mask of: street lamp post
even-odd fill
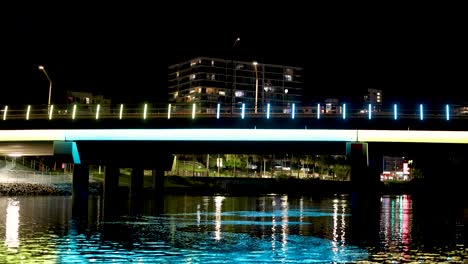
[[[253,61],[253,67],[254,65],[256,79],[255,80],[255,114],[257,114],[258,104],[258,74],[257,67],[258,63],[255,61]]]
[[[234,49],[236,46],[236,45],[240,40],[239,36],[234,42],[232,46],[231,53],[231,60],[232,74],[231,93],[231,115],[235,114],[234,113],[235,105],[235,98],[236,80],[235,72],[234,57],[234,53],[235,53]]]
[[[38,68],[39,70],[43,71],[49,82],[49,86],[48,103],[48,113],[50,108],[51,102],[51,94],[52,86],[52,82],[48,74],[45,69],[42,65],[39,65]]]

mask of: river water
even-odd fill
[[[468,212],[463,204],[443,197],[421,197],[406,195],[381,195],[365,197],[357,194],[340,194],[321,196],[271,195],[262,196],[219,196],[165,195],[163,200],[143,199],[136,202],[122,199],[111,202],[118,209],[109,215],[101,196],[91,196],[85,210],[76,210],[71,196],[34,196],[0,197],[0,245],[0,263],[235,263],[422,263],[464,263],[468,258],[466,225]]]

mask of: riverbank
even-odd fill
[[[274,193],[281,194],[306,195],[320,193],[351,193],[357,188],[348,181],[330,181],[314,179],[306,179],[284,178],[277,179],[265,178],[243,178],[221,177],[188,177],[171,176],[165,177],[164,186],[164,193],[169,194],[187,194],[210,195],[262,195]],[[34,183],[0,183],[0,196],[6,196],[29,195],[72,195],[72,183],[32,184]],[[386,194],[409,194],[423,191],[430,192],[434,190],[440,192],[444,190],[451,190],[451,188],[437,188],[438,185],[428,185],[423,182],[392,182],[384,183],[380,182],[368,188],[358,188],[362,190]],[[103,188],[102,182],[89,182],[89,194],[96,195],[101,195]],[[120,186],[119,191],[123,195],[129,195],[129,186]],[[145,187],[144,192],[149,194],[153,191],[151,187]]]

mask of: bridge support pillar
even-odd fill
[[[130,213],[134,215],[138,215],[142,213],[143,209],[143,184],[144,170],[141,168],[133,168],[131,173],[130,190]]]
[[[131,198],[135,198],[138,197],[142,195],[143,187],[143,176],[144,176],[142,168],[133,168],[131,174],[130,190],[130,194]]]
[[[89,181],[89,167],[86,165],[79,164],[75,164],[74,166],[72,182],[72,191],[73,199],[78,198],[78,199],[85,198],[87,199],[88,195]]]
[[[117,208],[118,202],[116,202],[119,197],[118,195],[119,179],[120,172],[119,167],[113,165],[109,165],[105,167],[103,192],[104,200],[104,217],[107,218],[111,217],[116,212]]]
[[[152,170],[153,184],[153,191],[154,193],[153,198],[154,204],[153,209],[154,207],[154,212],[152,212],[156,215],[162,214],[164,210],[164,170],[161,165],[157,167],[159,168]]]
[[[156,169],[152,170],[153,184],[153,189],[156,194],[162,194],[164,189],[164,169],[160,167],[159,167]]]
[[[89,168],[87,165],[79,164],[75,164],[74,167],[72,179],[72,214],[73,218],[80,219],[87,219],[88,215],[88,199],[89,177]]]
[[[365,188],[370,185],[374,181],[371,178],[369,167],[368,144],[360,142],[346,142],[346,152],[347,158],[351,167],[351,182],[354,189],[358,189]]]

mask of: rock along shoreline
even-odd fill
[[[10,196],[27,195],[31,196],[38,195],[72,195],[72,183],[54,183],[48,184],[26,183],[0,183],[0,196]],[[89,194],[93,194],[98,195],[102,194],[102,182],[89,182]]]

